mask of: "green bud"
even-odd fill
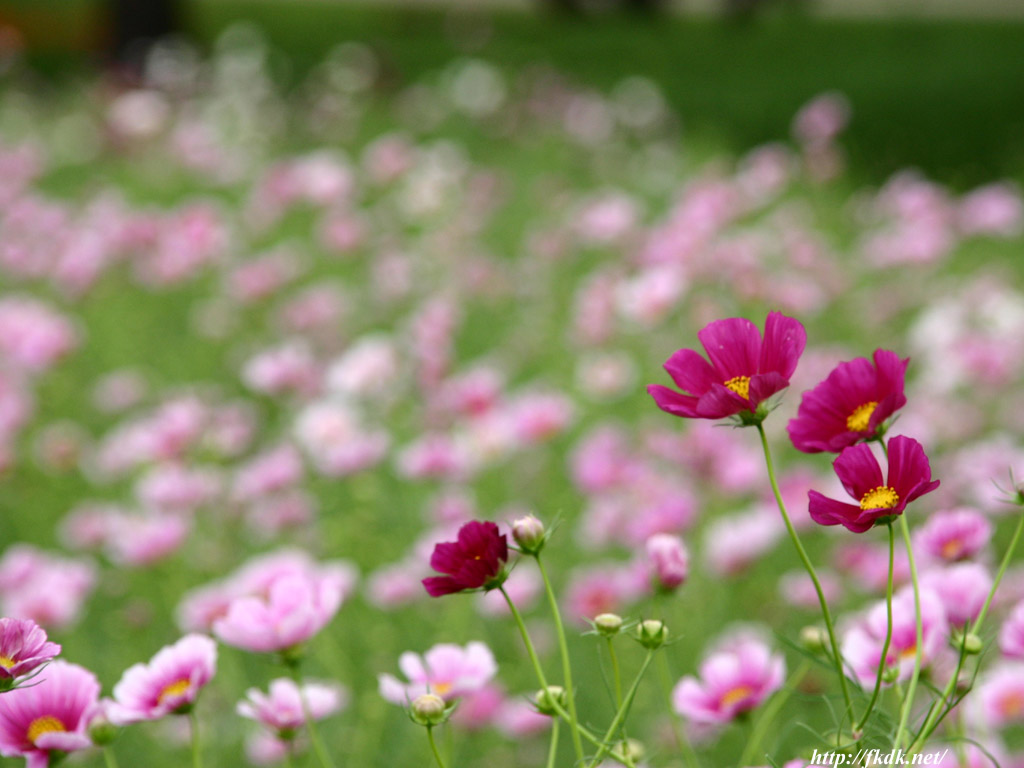
[[[619,615],[612,613],[602,613],[594,618],[593,623],[597,631],[602,635],[608,637],[614,636],[621,630],[623,623],[623,619]]]
[[[567,706],[568,702],[566,691],[562,686],[550,685],[546,688],[540,689],[535,696],[534,703],[539,713],[550,716],[557,715],[557,707],[564,710]]]
[[[617,759],[621,759],[635,764],[643,760],[646,754],[646,750],[641,742],[635,739],[627,739],[618,744],[612,751],[612,756]]]
[[[823,653],[827,647],[827,642],[826,633],[820,627],[814,626],[806,626],[800,630],[799,638],[801,645],[810,652],[817,654]]]
[[[415,722],[428,727],[444,723],[448,716],[449,709],[445,701],[435,694],[427,693],[419,696],[413,700],[410,711],[410,716]]]
[[[637,630],[637,639],[645,648],[654,649],[661,647],[667,641],[668,635],[668,630],[664,623],[658,620],[645,620],[638,625]]]
[[[983,643],[980,637],[974,633],[969,633],[965,636],[961,633],[956,633],[952,638],[951,642],[954,648],[958,650],[962,648],[967,655],[975,655],[980,654],[983,649]]]
[[[103,747],[112,743],[121,729],[110,722],[105,717],[101,716],[93,720],[88,729],[88,733],[90,738],[95,745]]]
[[[532,515],[527,515],[512,522],[512,536],[524,553],[534,555],[540,552],[546,542],[546,534],[544,525],[539,519]]]

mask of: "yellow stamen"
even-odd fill
[[[449,682],[440,682],[438,683],[430,684],[431,692],[442,697],[452,690],[453,684]]]
[[[11,669],[17,662],[13,659],[3,655],[0,655],[0,667],[3,667],[5,669]]]
[[[847,428],[851,431],[858,432],[868,430],[870,419],[878,404],[876,401],[870,401],[857,407],[847,419],[846,422]]]
[[[170,684],[164,687],[158,697],[158,703],[162,703],[164,699],[169,697],[178,696],[186,692],[191,687],[191,681],[188,679],[181,679]]]
[[[720,706],[727,707],[736,703],[749,696],[754,691],[750,686],[740,685],[728,691],[725,695],[721,697]]]
[[[891,487],[885,486],[879,486],[865,493],[860,502],[860,508],[863,510],[878,509],[887,509],[895,507],[899,501],[899,497],[895,490]]]
[[[27,737],[30,742],[34,744],[39,737],[46,733],[55,732],[64,732],[67,730],[63,723],[54,716],[47,715],[34,719],[30,724],[27,733]]]
[[[749,399],[749,387],[750,377],[746,376],[737,376],[723,383],[725,387],[745,399]]]

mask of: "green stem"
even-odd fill
[[[555,768],[559,737],[560,719],[554,717],[552,724],[552,729],[547,764],[547,768]]]
[[[433,735],[433,726],[428,725],[426,728],[428,740],[433,754],[439,768],[446,768],[445,763],[439,751]]]
[[[306,697],[302,690],[301,672],[300,667],[301,662],[296,659],[286,664],[290,674],[298,689],[306,727],[315,753],[322,768],[335,768],[334,764],[324,746],[310,711]]]
[[[654,657],[655,649],[649,649],[642,665],[622,704],[619,708],[603,739],[597,753],[590,764],[590,768],[596,768],[608,751],[610,742],[624,721],[627,715],[637,691],[642,678]]]
[[[613,637],[606,638],[613,672],[613,681],[616,707],[620,707],[622,702],[622,692],[620,668],[614,646]]]
[[[106,747],[103,751],[105,761],[107,768],[117,768],[117,761],[112,749],[110,747]]]
[[[854,721],[853,706],[843,668],[843,662],[830,611],[817,574],[793,526],[785,507],[775,474],[769,444],[762,424],[758,422],[757,427],[761,440],[770,482],[776,502],[794,546],[813,583],[819,602],[831,645],[834,662],[846,708],[846,717],[852,725]],[[837,744],[839,738],[837,730]]]
[[[193,768],[201,768],[202,765],[199,726],[199,722],[194,705],[189,714],[191,730],[192,754],[192,760]]]
[[[293,768],[294,765],[292,757],[292,753],[293,745],[290,741],[285,744],[286,749],[285,750],[284,763],[287,768]]]
[[[1024,513],[1018,516],[1018,523],[989,593],[977,618],[971,628],[971,634],[978,634],[987,614],[997,589],[1004,576],[1022,533],[1024,529]]]
[[[858,733],[862,732],[874,708],[880,691],[883,674],[886,667],[887,655],[891,642],[893,623],[892,607],[893,587],[894,557],[895,534],[891,521],[887,524],[889,539],[889,554],[887,588],[886,595],[887,617],[887,631],[880,658],[876,681],[872,695],[864,714],[855,729]]]
[[[762,712],[754,726],[751,736],[741,756],[738,766],[742,767],[749,764],[754,758],[760,745],[764,738],[769,726],[774,718],[811,667],[811,662],[806,659],[792,676],[785,687],[780,691],[775,696]]]
[[[569,712],[572,729],[571,733],[577,760],[582,762],[584,755],[582,743],[580,736],[571,667],[566,636],[557,601],[552,585],[539,553],[535,553],[534,557],[542,578],[554,621],[562,663]]]
[[[923,651],[923,630],[921,610],[919,582],[910,538],[909,529],[905,515],[899,515],[901,532],[907,551],[914,598],[915,620],[915,651],[913,671],[902,706],[900,720],[894,741],[896,747],[902,746],[902,738],[908,722],[913,703],[920,674]]]

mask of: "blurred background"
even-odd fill
[[[321,0],[0,0],[0,51],[23,55],[52,76],[89,65],[137,69],[149,40],[171,33],[207,49],[228,26],[246,20],[262,28],[279,56],[274,72],[295,84],[337,44],[354,40],[370,46],[385,72],[377,87],[396,89],[460,55],[479,56],[510,70],[550,64],[595,87],[608,87],[624,74],[645,76],[656,82],[689,131],[705,132],[741,150],[783,136],[796,109],[820,91],[839,90],[856,106],[846,142],[854,175],[881,181],[899,167],[913,166],[959,187],[1001,175],[1018,175],[1024,168],[1024,8],[1017,0],[613,0],[475,0],[368,3]]]

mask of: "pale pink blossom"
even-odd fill
[[[425,693],[431,693],[450,701],[480,690],[497,674],[497,665],[490,649],[482,642],[472,642],[464,647],[446,643],[434,646],[422,656],[411,652],[405,652],[400,656],[399,667],[408,680],[405,684],[391,674],[379,675],[380,694],[387,700],[396,704],[404,705]]]
[[[976,619],[992,588],[993,580],[987,568],[980,564],[964,562],[926,571],[921,575],[920,582],[922,588],[931,589],[940,599],[945,609],[947,618],[951,624],[961,626]]]
[[[278,678],[270,682],[267,694],[256,688],[246,690],[246,698],[237,704],[236,711],[241,716],[255,721],[283,738],[289,739],[306,724],[306,711],[313,720],[319,721],[345,708],[348,701],[348,694],[342,687],[336,684],[311,681],[303,683],[301,687],[289,678]]]
[[[933,513],[922,526],[914,532],[915,551],[936,562],[954,562],[972,558],[980,554],[988,544],[993,532],[993,527],[990,521],[979,511],[967,507],[941,511]]]

